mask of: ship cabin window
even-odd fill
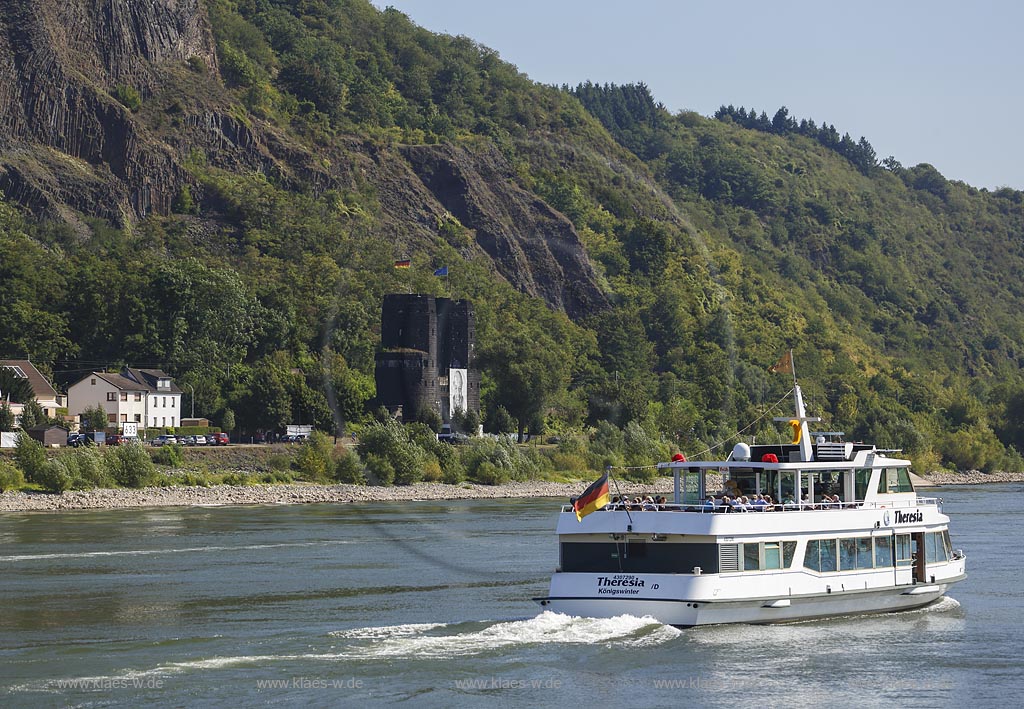
[[[898,468],[885,468],[882,472],[877,491],[881,494],[894,493],[915,492],[909,477],[909,473],[908,469],[904,467]]]
[[[776,570],[790,567],[794,558],[796,546],[796,541],[767,541],[765,542],[750,542],[742,544],[742,556],[743,562],[742,567],[744,571],[757,570]]]
[[[875,557],[875,567],[892,567],[892,539],[889,535],[884,537],[876,537],[874,541]]]
[[[820,539],[808,541],[803,567],[815,571],[822,572],[845,571],[892,567],[892,536],[876,537],[865,536],[839,539]],[[909,535],[900,535],[905,537],[909,564]]]
[[[926,536],[926,563],[943,563],[949,561],[952,555],[948,553],[944,537],[948,538],[947,532],[929,532]]]
[[[871,537],[859,537],[839,539],[839,570],[872,569],[874,565]]]
[[[856,469],[854,477],[854,497],[856,501],[863,501],[866,497],[872,471],[869,467],[864,469]]]

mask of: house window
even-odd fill
[[[92,378],[90,384],[91,386],[95,386],[96,384],[96,379],[94,378]]]
[[[175,419],[173,415],[171,418],[171,427],[174,427],[175,425]]]
[[[121,392],[120,395],[120,401],[128,401],[128,393],[126,392]]]
[[[162,425],[165,426],[166,426],[166,417],[163,417],[162,420]]]
[[[142,393],[140,392],[136,392],[134,396],[134,401],[138,402],[142,401]]]
[[[157,426],[157,417],[154,416],[152,426],[155,427]]]
[[[137,424],[142,422],[142,415],[140,414],[135,414],[134,416],[134,420]]]
[[[162,405],[165,409],[167,406],[167,397],[163,397],[163,400]]]
[[[106,396],[106,400],[109,402],[116,401],[116,392],[107,392]]]
[[[128,419],[127,414],[121,414],[121,421],[122,423],[126,423]]]
[[[108,414],[107,418],[109,423],[116,423],[116,414],[112,413]]]
[[[171,407],[174,408],[175,408],[176,404],[176,400],[173,396],[171,399]]]

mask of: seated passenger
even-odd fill
[[[642,507],[642,511],[657,511],[658,508],[653,498],[649,495],[643,500]]]
[[[792,493],[784,493],[782,504],[785,509],[794,507],[796,504],[794,497]]]
[[[763,498],[765,502],[765,511],[773,511],[775,508],[774,500],[771,496],[766,494]]]
[[[708,495],[703,505],[705,511],[713,511],[717,506],[714,496]]]
[[[728,494],[723,494],[719,503],[719,507],[720,511],[727,512],[732,512],[732,501]]]
[[[763,495],[764,494],[757,494],[752,504],[755,511],[763,511],[767,508],[767,503]]]

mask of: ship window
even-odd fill
[[[943,541],[940,532],[928,532],[926,542],[926,563],[935,563],[944,562],[948,560],[946,555]]]
[[[877,491],[881,494],[892,493],[913,492],[914,489],[909,477],[909,472],[907,468],[887,468],[882,471]]]
[[[888,536],[875,538],[874,542],[875,560],[875,567],[892,567],[892,539]]]
[[[781,568],[780,546],[780,542],[764,542],[764,568],[769,569],[777,569]]]
[[[850,570],[856,568],[857,540],[853,538],[839,539],[840,561],[840,570]]]
[[[796,547],[796,541],[785,541],[782,543],[783,557],[783,568],[790,568],[792,564]]]
[[[757,570],[760,568],[759,561],[759,543],[747,543],[742,545],[743,549],[743,570]]]
[[[870,537],[861,537],[857,539],[857,569],[869,569],[873,568],[872,541]]]
[[[825,572],[832,572],[837,570],[837,561],[836,540],[831,539],[819,540],[820,560],[820,571]]]
[[[941,532],[947,560],[952,559],[952,548],[948,530],[944,530]]]
[[[804,566],[815,571],[826,572],[832,572],[837,570],[837,541],[834,539],[823,539],[819,540],[810,540],[808,543]]]
[[[858,469],[855,473],[855,489],[854,496],[855,500],[865,500],[872,471],[869,467],[868,469]]]
[[[900,534],[896,536],[896,552],[897,566],[911,566],[913,557],[912,551],[911,538],[909,534]]]

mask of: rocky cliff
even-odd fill
[[[356,179],[370,183],[380,197],[380,237],[394,239],[411,251],[430,246],[446,219],[456,218],[471,238],[460,247],[465,257],[486,253],[497,272],[521,291],[543,298],[551,306],[579,316],[603,307],[606,302],[575,230],[567,219],[517,183],[513,170],[495,149],[445,146],[383,147],[353,136],[343,152],[325,159],[282,129],[245,114],[222,84],[210,19],[202,0],[65,0],[8,0],[0,6],[0,191],[39,217],[79,224],[83,216],[97,217],[126,227],[151,214],[167,215],[183,185],[189,184],[201,201],[203,191],[185,165],[187,157],[200,153],[209,165],[228,170],[264,172],[278,184],[316,190],[348,186]]]

